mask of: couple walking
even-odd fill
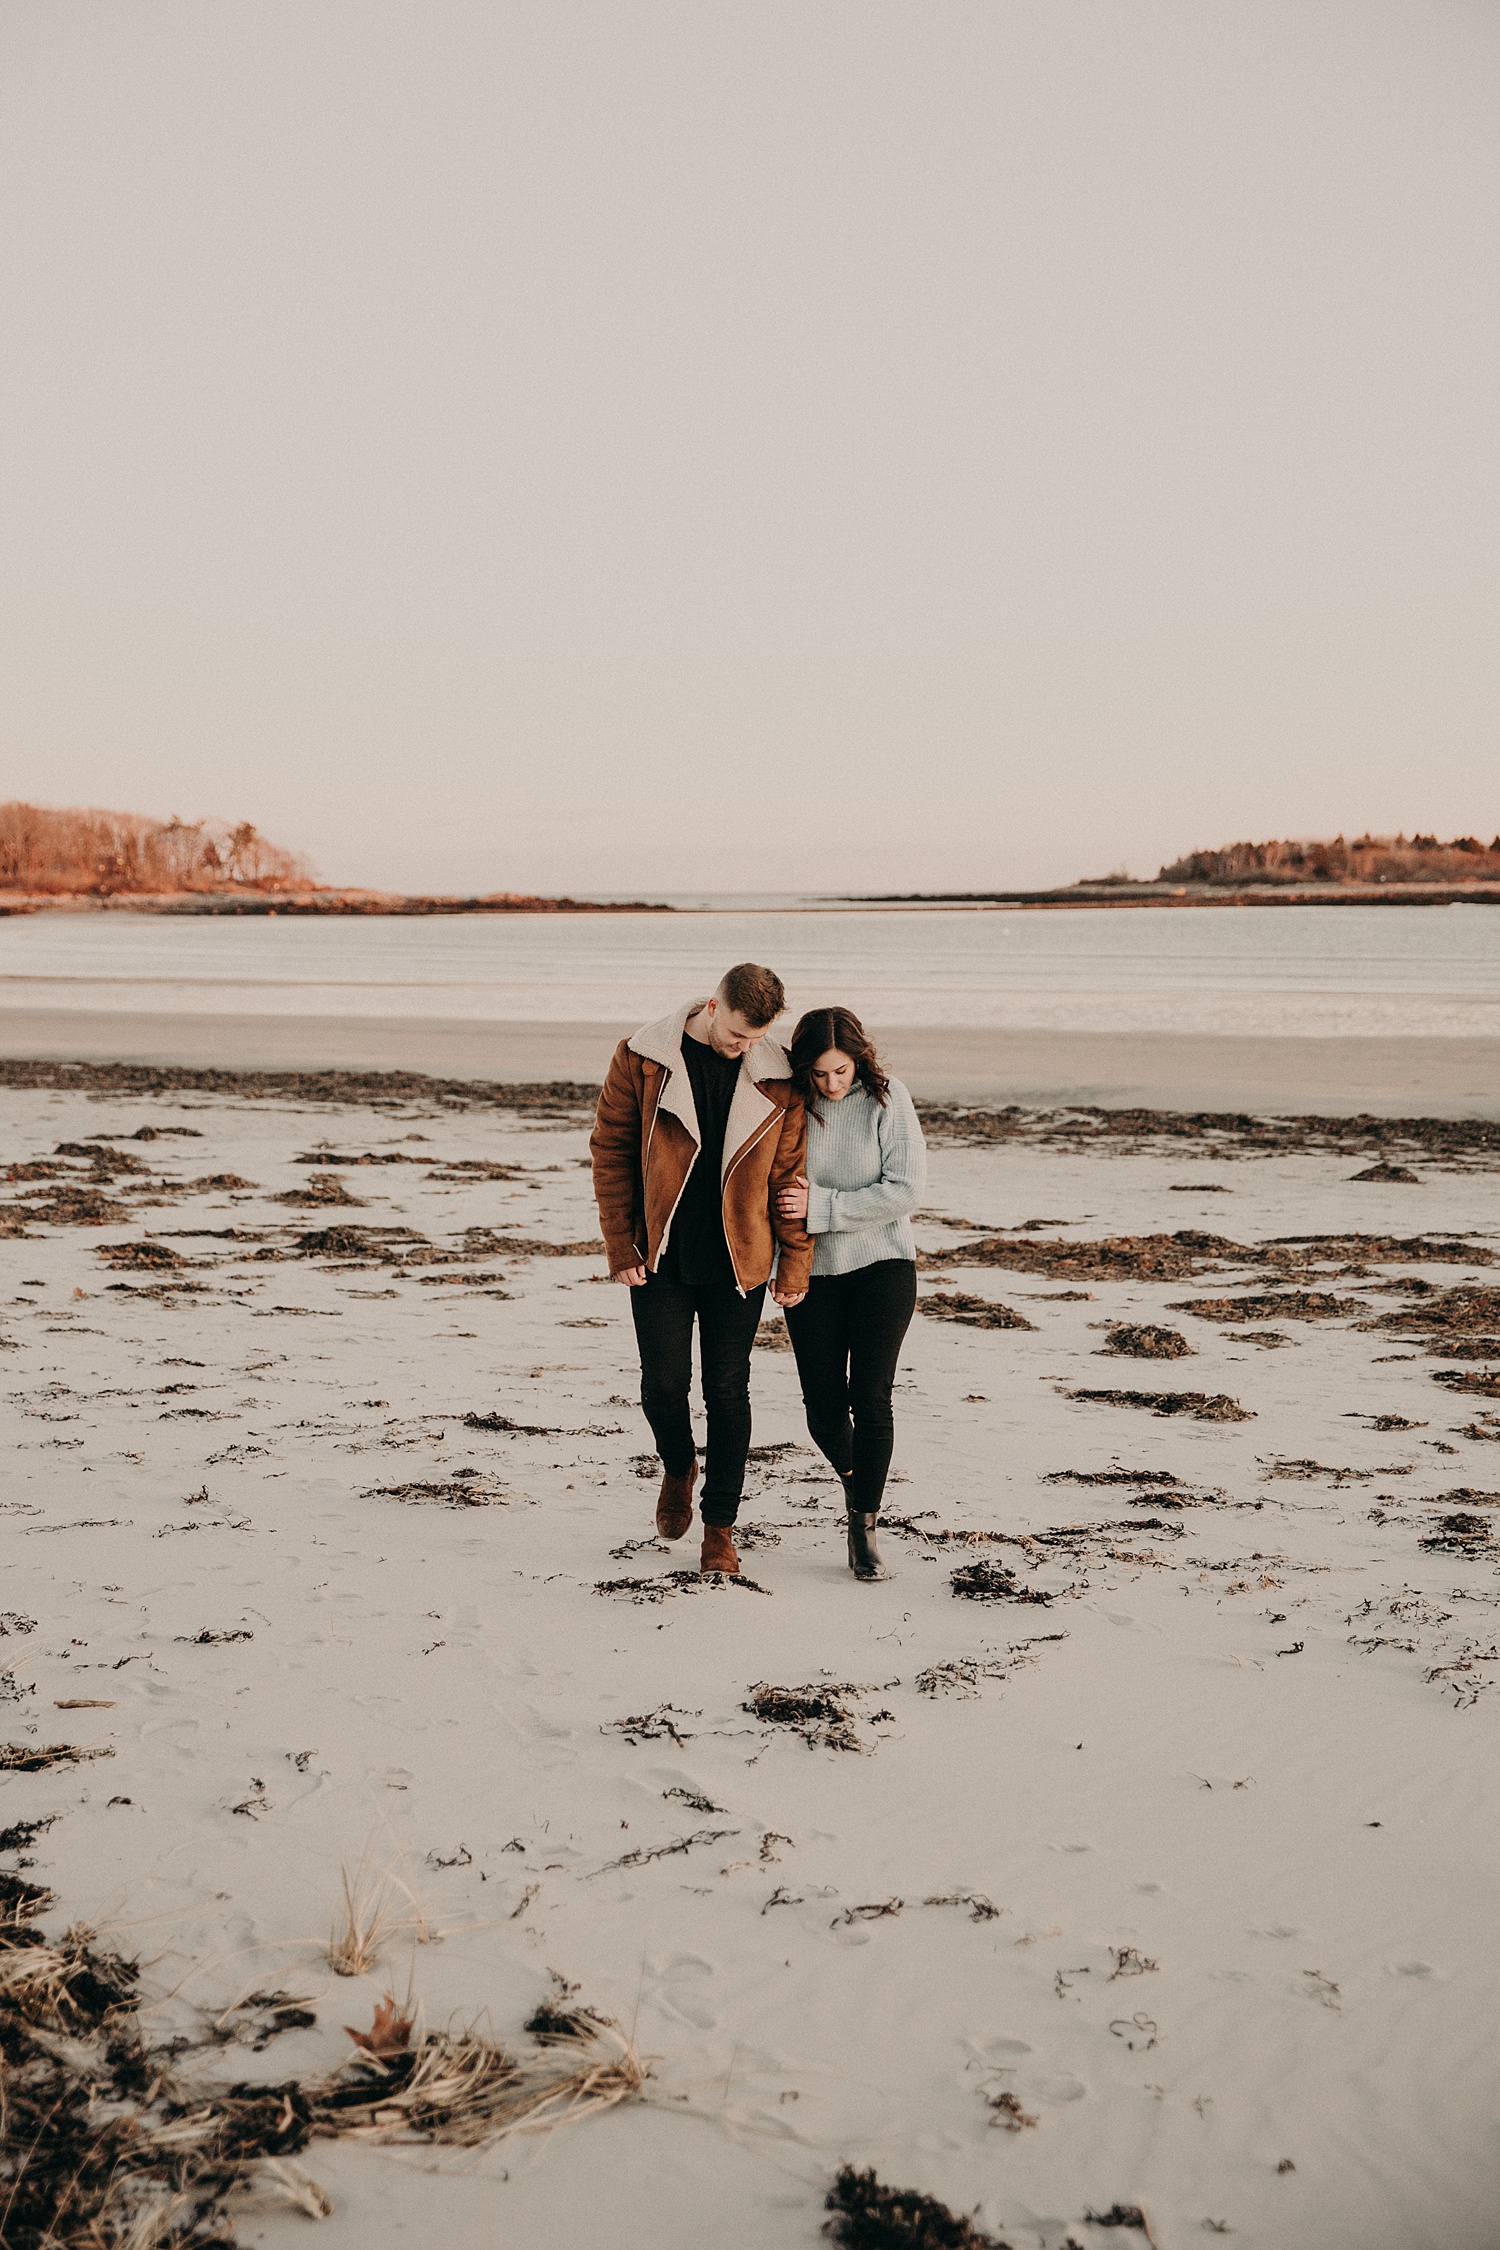
[[[740,1568],[733,1537],[751,1434],[750,1357],[767,1286],[787,1317],[810,1433],[844,1485],[850,1567],[861,1580],[886,1578],[875,1534],[893,1444],[892,1379],[916,1299],[915,1250],[908,1219],[925,1186],[925,1145],[907,1088],[884,1073],[857,1016],[838,1006],[803,1015],[786,1051],[767,1034],[786,1004],[782,981],[770,970],[748,962],[729,970],[708,1000],[691,1002],[618,1045],[601,1095],[591,1143],[595,1192],[612,1280],[629,1286],[642,1370],[642,1403],[664,1470],[655,1519],[661,1536],[675,1541],[691,1529],[698,1460],[690,1412],[693,1328],[697,1325],[707,1432],[701,1569],[734,1573]]]

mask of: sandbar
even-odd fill
[[[1500,1118],[1500,1040],[1480,1037],[1269,1037],[874,1026],[883,1056],[920,1098],[1049,1107],[1071,1104],[1249,1112]],[[635,1027],[631,1023],[498,1021],[387,1017],[0,1010],[0,1056],[254,1069],[412,1069],[439,1076],[525,1081],[600,1081],[614,1043]]]

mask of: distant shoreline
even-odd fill
[[[181,918],[420,918],[505,915],[808,914],[835,912],[1050,912],[1097,908],[1116,910],[1222,908],[1500,906],[1500,887],[1492,883],[1268,886],[1162,885],[1108,883],[1055,890],[886,894],[831,894],[747,905],[727,897],[722,904],[496,894],[471,897],[343,891],[289,893],[115,893],[107,896],[0,892],[0,918],[45,913],[89,914],[132,913]]]
[[[840,904],[870,908],[1031,909],[1049,910],[1088,907],[1127,908],[1410,906],[1439,906],[1457,904],[1500,905],[1500,887],[1494,884],[1306,885],[1300,887],[1126,884],[1073,885],[1064,890],[1027,892],[875,894],[846,897]]]
[[[398,917],[522,913],[671,913],[672,906],[644,901],[596,901],[515,894],[464,897],[429,894],[395,894],[334,890],[283,893],[249,892],[114,893],[105,896],[79,893],[0,893],[0,916],[46,912],[132,912],[184,917]]]

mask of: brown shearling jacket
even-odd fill
[[[591,1145],[594,1188],[611,1273],[640,1264],[655,1272],[668,1242],[673,1217],[699,1150],[698,1118],[680,1047],[686,1023],[703,1002],[692,1002],[617,1046],[598,1105]],[[798,1223],[781,1218],[775,1197],[805,1169],[807,1127],[803,1103],[790,1084],[790,1065],[780,1045],[766,1037],[744,1054],[726,1128],[721,1182],[725,1237],[741,1295],[767,1281],[778,1258],[778,1284],[788,1295],[806,1291],[811,1270],[813,1239]]]

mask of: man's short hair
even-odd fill
[[[771,970],[753,963],[742,963],[730,969],[717,986],[717,996],[722,1004],[738,1013],[747,1023],[757,1028],[766,1028],[784,1010],[786,1003],[784,987],[779,977]]]

